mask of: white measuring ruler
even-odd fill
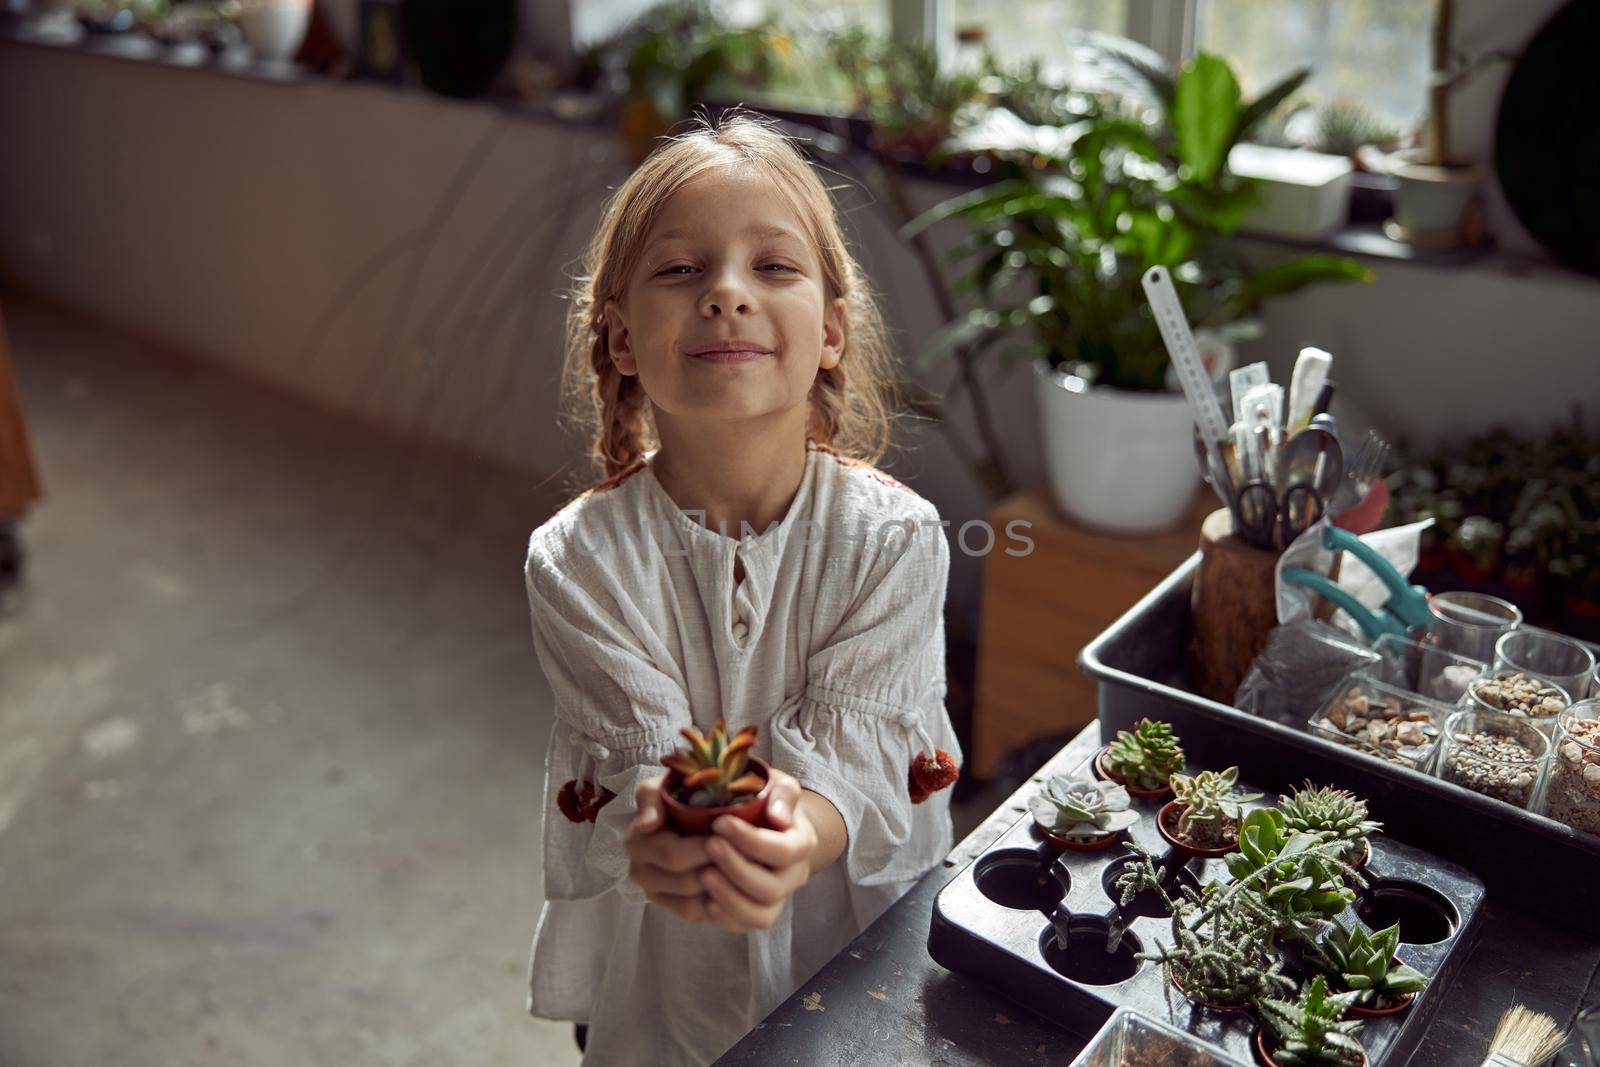
[[[1229,428],[1220,401],[1200,358],[1197,346],[1167,269],[1161,266],[1148,268],[1142,278],[1142,285],[1194,416],[1207,450],[1220,470],[1228,470],[1219,452],[1219,444],[1229,438]]]

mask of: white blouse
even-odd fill
[[[733,1045],[943,858],[954,844],[947,788],[913,805],[907,780],[913,758],[936,747],[963,760],[947,714],[944,613],[949,545],[935,506],[879,470],[808,439],[803,481],[783,520],[762,532],[728,537],[676,506],[645,459],[576,497],[531,535],[525,569],[535,647],[556,700],[543,810],[543,904],[532,946],[528,1010],[532,1015],[589,1023],[587,1062],[603,1064],[707,1064]],[[840,860],[807,881],[769,930],[735,935],[649,905],[629,876],[622,836],[635,814],[634,787],[664,770],[659,760],[676,748],[685,725],[707,730],[721,717],[732,733],[751,723],[760,728],[753,753],[830,800],[843,815],[849,840]],[[557,790],[568,780],[593,781],[616,794],[591,822],[573,823],[554,804]],[[734,584],[735,557],[743,563],[744,579]]]

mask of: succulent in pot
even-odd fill
[[[1055,776],[1048,781],[1043,792],[1031,798],[1029,806],[1040,832],[1057,847],[1080,851],[1096,851],[1111,847],[1118,833],[1138,821],[1140,813],[1129,810],[1131,802],[1127,789],[1115,782],[1069,778],[1065,776]]]
[[[1158,829],[1176,849],[1185,854],[1199,856],[1219,856],[1237,847],[1237,834],[1244,803],[1261,798],[1261,793],[1242,794],[1235,791],[1239,767],[1233,766],[1221,771],[1203,771],[1193,777],[1179,773],[1172,775],[1169,781],[1176,797],[1158,812]]]
[[[1102,749],[1095,759],[1095,770],[1100,776],[1125,785],[1133,796],[1158,797],[1168,793],[1171,775],[1184,771],[1186,765],[1184,753],[1170,724],[1142,718],[1132,731],[1119,731],[1113,741]]]
[[[1400,962],[1397,956],[1400,932],[1398,923],[1374,933],[1361,926],[1348,929],[1336,923],[1309,957],[1313,966],[1328,975],[1330,983],[1342,990],[1358,993],[1349,1010],[1356,1015],[1377,1016],[1395,1014],[1408,1008],[1429,980],[1422,973]]]
[[[1382,829],[1382,823],[1368,819],[1368,806],[1365,800],[1346,790],[1330,787],[1316,787],[1308,780],[1303,788],[1296,788],[1292,794],[1280,797],[1277,807],[1283,816],[1285,827],[1290,831],[1316,833],[1347,843],[1344,859],[1356,868],[1362,867],[1370,854],[1368,835]]]
[[[1360,875],[1338,858],[1344,847],[1340,841],[1303,831],[1287,831],[1283,814],[1275,809],[1258,809],[1247,814],[1241,822],[1238,838],[1239,850],[1223,858],[1229,871],[1236,880],[1253,882],[1277,917],[1276,931],[1307,941],[1355,900],[1355,893],[1345,884],[1345,873],[1364,885]]]
[[[1303,988],[1295,1000],[1261,998],[1255,1005],[1264,1024],[1257,1034],[1258,1048],[1265,1062],[1280,1067],[1318,1064],[1351,1065],[1366,1064],[1366,1055],[1357,1035],[1363,1024],[1359,1019],[1344,1019],[1347,1009],[1358,996],[1355,992],[1329,993],[1324,976],[1318,975]]]
[[[711,823],[725,813],[760,826],[770,793],[771,778],[767,763],[749,754],[757,736],[756,726],[747,726],[728,739],[726,720],[719,720],[708,736],[691,726],[679,731],[690,743],[662,759],[669,772],[661,790],[668,824],[681,833],[691,835],[709,833]]]

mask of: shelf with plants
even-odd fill
[[[1464,869],[1388,837],[1364,800],[1343,789],[1310,784],[1277,797],[1241,786],[1238,768],[1195,767],[1168,775],[1174,796],[1132,796],[1123,784],[1096,776],[1097,753],[1070,773],[1045,780],[1021,817],[948,883],[936,899],[928,948],[939,964],[990,982],[1015,1001],[1086,1037],[1119,1008],[1129,1009],[1245,1062],[1347,1064],[1405,1063],[1463,958],[1483,901],[1482,882]],[[1183,747],[1162,724],[1146,722],[1120,736],[1106,752],[1121,750],[1126,767],[1147,740],[1164,763]],[[1163,831],[1161,810],[1175,807],[1180,816]]]

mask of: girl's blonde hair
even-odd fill
[[[845,241],[835,205],[822,181],[786,135],[769,120],[742,110],[715,122],[703,114],[693,119],[690,131],[666,138],[607,201],[599,227],[586,249],[567,316],[562,388],[573,419],[592,439],[591,456],[600,477],[609,479],[659,445],[647,397],[636,376],[621,375],[611,361],[603,309],[607,300],[620,300],[645,239],[668,198],[691,178],[722,166],[747,165],[769,176],[799,216],[819,253],[827,302],[842,296],[846,302],[846,348],[836,368],[818,371],[809,399],[808,435],[844,454],[876,465],[890,444],[890,408],[895,392],[885,327],[877,298]]]

